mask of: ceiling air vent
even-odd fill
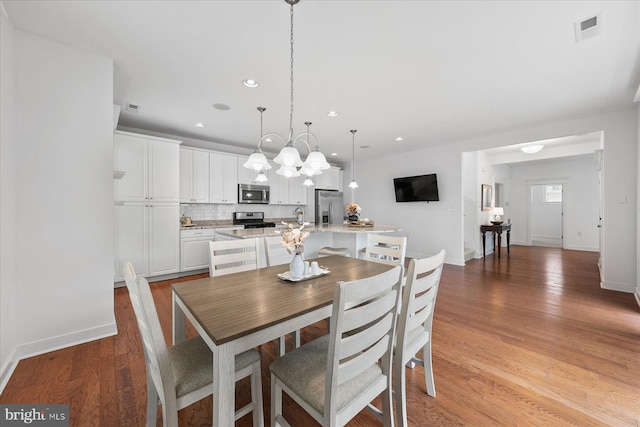
[[[598,14],[585,19],[574,23],[576,42],[580,42],[584,40],[595,36],[601,34],[602,24],[601,13]]]
[[[128,103],[127,103],[126,107],[126,111],[133,113],[137,113],[139,110],[139,106],[134,104]]]

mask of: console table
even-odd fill
[[[486,255],[486,232],[492,232],[494,239],[494,250],[495,252],[496,233],[497,235],[497,247],[498,258],[501,259],[501,243],[502,233],[506,230],[507,246],[507,252],[509,255],[510,245],[510,237],[511,223],[507,224],[503,224],[481,225],[482,238],[483,244],[483,259]]]

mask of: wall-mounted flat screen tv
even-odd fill
[[[408,177],[394,178],[394,186],[396,202],[415,202],[424,201],[428,202],[433,201],[439,201],[437,178],[436,174],[426,174],[428,175],[423,175]]]

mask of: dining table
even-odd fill
[[[235,400],[235,355],[280,337],[331,316],[334,291],[337,282],[361,279],[377,275],[394,268],[392,265],[336,255],[307,260],[317,261],[324,273],[302,281],[285,281],[277,275],[288,270],[288,264],[250,270],[221,276],[205,278],[172,284],[173,317],[173,344],[185,340],[187,319],[211,349],[213,368],[213,426],[224,427],[234,425]]]

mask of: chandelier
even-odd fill
[[[308,127],[311,123],[307,127],[307,131],[293,138],[293,116],[294,106],[293,101],[294,87],[293,83],[294,79],[294,19],[293,6],[301,0],[284,0],[290,7],[290,99],[289,132],[287,141],[282,136],[273,133],[262,135],[254,152],[243,166],[260,172],[271,168],[261,149],[262,144],[267,138],[276,137],[282,141],[284,146],[274,160],[280,167],[275,173],[287,177],[297,177],[302,174],[309,176],[322,174],[322,171],[331,168],[319,148],[317,138],[309,132]],[[293,146],[299,142],[306,144],[309,154],[303,163],[299,151]],[[312,137],[315,142],[315,150],[311,150],[308,137]],[[261,115],[261,130],[262,128],[262,114],[264,110],[260,111]],[[303,139],[306,135],[307,139]]]

